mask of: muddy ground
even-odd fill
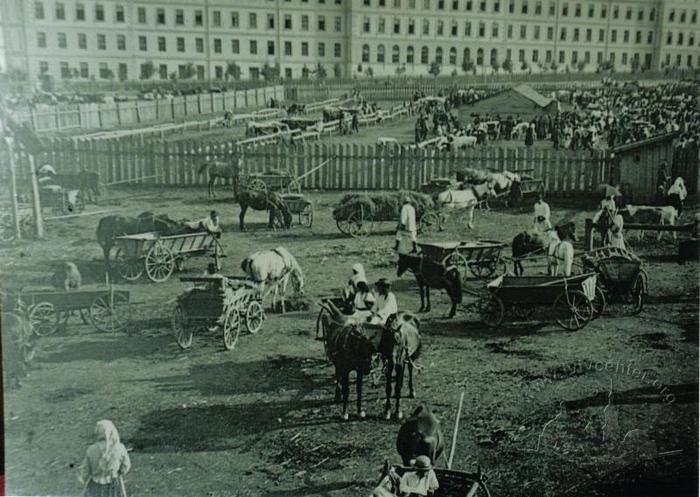
[[[179,350],[168,324],[176,297],[190,286],[175,276],[165,283],[140,282],[118,285],[131,291],[132,307],[129,333],[103,334],[73,318],[66,330],[40,340],[40,350],[22,387],[5,391],[6,464],[8,495],[78,495],[77,470],[96,420],[109,417],[117,424],[134,465],[125,482],[132,495],[213,496],[368,496],[385,459],[399,462],[394,446],[399,423],[382,419],[383,386],[365,385],[367,420],[341,421],[333,397],[332,368],[325,360],[322,344],[314,339],[318,297],[336,293],[345,281],[354,262],[364,262],[369,278],[395,278],[391,222],[382,225],[366,240],[343,238],[329,214],[340,195],[309,193],[317,214],[312,230],[298,226],[286,232],[268,232],[263,213],[250,214],[247,234],[237,229],[238,207],[227,201],[207,203],[203,190],[119,190],[92,210],[110,208],[127,215],[150,210],[181,218],[203,217],[212,206],[221,211],[225,228],[225,273],[238,274],[240,261],[255,250],[283,245],[295,254],[305,271],[310,309],[281,315],[269,313],[261,334],[242,336],[235,351],[225,351],[221,335],[198,329],[191,350]],[[424,401],[438,414],[448,441],[451,436],[460,391],[465,393],[453,467],[473,471],[479,464],[487,474],[492,495],[519,496],[663,495],[697,485],[698,351],[698,314],[697,265],[677,265],[672,243],[648,240],[633,246],[645,258],[650,284],[649,298],[640,316],[607,315],[577,332],[566,332],[553,323],[488,329],[476,322],[468,311],[469,297],[455,319],[444,320],[450,304],[445,295],[433,294],[433,313],[422,316],[424,351],[416,378],[418,398],[401,400],[406,415]],[[93,235],[98,220],[90,216],[47,223],[47,240],[18,243],[0,249],[4,287],[42,287],[53,262],[71,260],[80,266],[88,287],[103,282],[101,252]],[[509,239],[530,223],[530,214],[496,210],[476,213],[476,229],[469,232],[458,218],[432,239]],[[401,309],[418,310],[418,292],[412,277],[405,276],[393,284]],[[554,220],[575,219],[581,237],[584,218],[593,214],[588,207],[552,203]],[[201,275],[209,259],[196,257],[188,262],[186,275]]]

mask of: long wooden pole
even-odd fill
[[[14,156],[13,141],[11,138],[6,138],[6,142],[8,149],[10,172],[10,192],[12,208],[13,224],[15,239],[20,240],[21,236],[20,218],[19,213],[17,192],[16,175],[16,161]]]
[[[457,414],[455,422],[450,451],[450,455],[448,461],[448,469],[451,469],[456,448],[457,437],[458,433],[459,422],[465,393],[464,390],[461,393]]]
[[[44,236],[44,231],[39,192],[37,175],[36,173],[35,160],[34,156],[30,154],[29,157],[30,174],[32,189],[32,201],[36,238],[42,239]]]

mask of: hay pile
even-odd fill
[[[433,202],[429,195],[421,193],[409,191],[399,191],[395,192],[385,192],[354,194],[348,194],[343,197],[340,202],[333,210],[333,217],[335,220],[346,219],[352,212],[356,212],[362,208],[364,212],[370,214],[375,221],[390,221],[397,220],[400,214],[401,200],[404,194],[408,195],[411,199],[412,204],[416,210],[416,214],[418,218],[427,210],[433,206]]]
[[[468,184],[481,184],[486,182],[490,179],[491,175],[488,171],[466,167],[463,168],[455,169],[454,172],[458,180]]]

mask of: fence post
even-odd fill
[[[28,154],[32,192],[32,204],[35,228],[35,233],[38,239],[43,239],[44,235],[44,231],[43,222],[37,177],[35,165],[35,160],[34,155]]]

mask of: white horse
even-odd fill
[[[514,126],[511,132],[511,139],[519,138],[519,139],[523,138],[527,130],[530,126],[530,122],[520,122]]]
[[[436,202],[438,206],[450,209],[467,209],[468,228],[473,230],[473,225],[474,209],[483,199],[495,194],[492,189],[485,185],[478,185],[464,190],[446,190],[438,194]]]
[[[302,269],[292,254],[283,247],[278,247],[272,250],[257,251],[242,261],[241,268],[250,278],[261,284],[261,293],[265,296],[264,290],[266,284],[273,284],[272,308],[275,309],[278,295],[281,299],[281,311],[285,312],[285,303],[286,289],[290,280],[298,293],[303,293],[304,277]]]
[[[547,249],[548,259],[548,272],[550,276],[563,276],[567,277],[571,275],[574,257],[574,249],[570,240],[561,240],[554,230],[548,231],[548,245]]]
[[[450,144],[453,151],[457,150],[462,148],[473,147],[477,144],[477,137],[473,136],[454,136],[452,139]]]

